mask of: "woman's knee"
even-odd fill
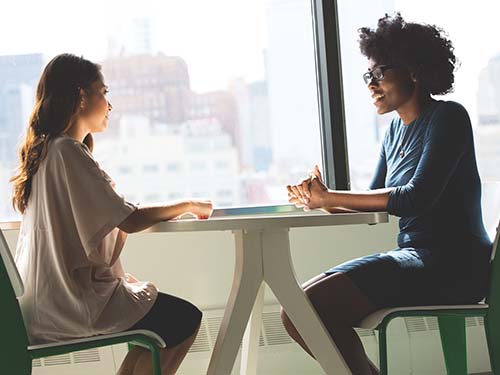
[[[332,326],[338,325],[343,326],[352,326],[361,319],[376,309],[367,298],[357,287],[347,274],[339,273],[330,275],[319,282],[306,289],[305,292],[310,301],[325,324]]]
[[[201,325],[203,314],[201,310],[193,304],[189,302],[187,302],[186,310],[186,314],[185,316],[189,321],[192,326],[195,327],[195,331],[197,331]]]
[[[203,313],[194,305],[187,301],[185,301],[185,304],[182,309],[182,316],[179,316],[179,320],[177,323],[177,332],[175,338],[172,338],[170,342],[167,346],[167,349],[176,349],[180,347],[184,347],[186,345],[191,346],[195,339],[201,326]]]
[[[196,336],[201,325],[202,321],[203,314],[201,310],[189,301],[184,300],[183,301],[177,312],[178,326],[179,339],[175,340],[176,342],[175,346],[181,343],[191,340],[193,336]]]

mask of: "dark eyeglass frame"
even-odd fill
[[[395,65],[382,65],[375,67],[373,70],[365,72],[362,76],[364,81],[366,85],[370,84],[370,82],[374,81],[378,82],[384,80],[385,76],[384,75],[385,71],[390,69],[399,68],[399,66]]]

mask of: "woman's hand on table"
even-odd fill
[[[213,205],[212,201],[208,200],[192,200],[190,203],[189,213],[193,215],[196,218],[201,220],[203,219],[207,219],[212,215],[213,209]]]
[[[315,165],[313,171],[309,173],[309,177],[305,179],[296,185],[289,185],[287,186],[289,202],[296,205],[296,207],[302,208],[306,211],[323,207],[323,200],[325,193],[328,193],[328,187],[324,184],[322,176],[317,165]]]

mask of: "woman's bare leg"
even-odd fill
[[[312,279],[303,285],[304,290],[334,341],[352,373],[358,375],[371,375],[379,373],[375,366],[369,360],[358,336],[353,328],[355,324],[371,313],[378,309],[359,289],[348,276],[342,273],[338,273],[330,275],[320,275]],[[282,320],[285,327],[292,338],[312,356],[311,352],[284,311],[282,311]]]
[[[117,375],[152,375],[152,359],[151,352],[145,348],[135,347],[127,354]],[[162,372],[162,375],[172,375],[176,372],[195,340],[200,327],[198,327],[194,334],[178,345],[172,348],[160,350],[160,360]]]
[[[148,350],[138,346],[134,346],[131,350],[129,350],[119,369],[117,373],[117,375],[133,375],[134,369],[137,361],[142,354]]]

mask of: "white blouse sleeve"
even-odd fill
[[[53,166],[60,170],[52,172],[61,175],[61,180],[66,186],[61,190],[68,194],[69,209],[68,216],[74,220],[74,225],[87,257],[92,263],[110,266],[118,259],[126,234],[117,228],[114,234],[110,232],[127,218],[137,207],[127,201],[115,191],[114,183],[111,179],[99,166],[86,146],[76,141],[62,142],[54,156]],[[109,247],[106,242],[114,242],[118,240],[121,244],[116,243],[113,251],[106,251]]]

